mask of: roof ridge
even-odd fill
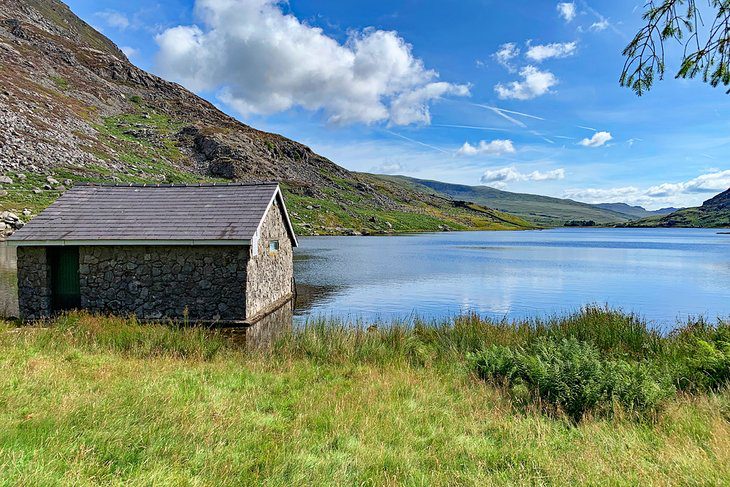
[[[263,181],[261,182],[250,182],[198,183],[181,183],[177,184],[171,183],[167,184],[151,183],[105,183],[83,182],[75,183],[72,189],[76,187],[117,187],[122,188],[126,187],[167,188],[194,187],[230,187],[253,186],[258,186],[279,185],[279,181]]]

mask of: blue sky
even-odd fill
[[[674,71],[641,99],[617,83],[623,61],[621,51],[639,27],[642,2],[620,0],[583,2],[462,0],[457,2],[393,1],[346,2],[329,0],[274,2],[263,0],[227,0],[91,1],[69,0],[70,8],[122,47],[136,65],[180,83],[216,104],[221,109],[258,129],[277,132],[304,143],[351,170],[400,174],[472,185],[485,184],[511,191],[538,193],[590,202],[621,201],[652,207],[696,205],[730,185],[730,96],[697,80],[673,80]],[[669,69],[677,68],[676,46],[669,52]]]

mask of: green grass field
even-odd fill
[[[567,485],[723,485],[730,476],[730,396],[723,381],[706,383],[685,370],[697,343],[715,343],[716,360],[706,374],[723,379],[727,325],[692,322],[671,336],[658,335],[637,318],[602,309],[588,309],[567,317],[542,322],[494,323],[471,317],[436,325],[412,324],[353,330],[332,322],[315,323],[286,335],[271,350],[246,350],[213,332],[156,325],[139,325],[132,319],[104,318],[75,314],[27,328],[4,322],[0,327],[0,485]],[[677,384],[652,413],[638,416],[615,406],[610,413],[588,413],[576,421],[535,401],[518,401],[508,383],[483,379],[473,368],[473,358],[497,347],[518,351],[545,340],[563,343],[573,339],[593,348],[600,360],[624,360],[631,364],[655,365],[653,374]]]

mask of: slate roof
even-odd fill
[[[144,185],[78,185],[68,190],[51,205],[7,240],[17,245],[47,242],[58,245],[79,243],[94,244],[145,241],[143,242],[177,241],[187,244],[200,244],[231,243],[251,240],[274,199],[278,197],[283,216],[294,245],[296,241],[277,182],[256,184]]]

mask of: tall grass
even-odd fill
[[[73,313],[28,327],[0,321],[0,485],[409,485],[688,484],[721,485],[730,475],[730,394],[725,388],[728,324],[693,320],[674,333],[660,334],[637,317],[599,308],[588,308],[565,317],[509,323],[466,316],[439,323],[412,321],[368,327],[322,319],[294,329],[267,350],[244,348],[215,331],[167,324],[140,324],[133,319]],[[661,395],[674,386],[687,392],[667,397]],[[487,358],[481,371],[469,357]],[[651,409],[651,421],[635,420]],[[669,385],[656,377],[672,377]]]
[[[211,359],[229,346],[224,337],[205,329],[172,323],[140,324],[135,317],[97,316],[82,312],[75,312],[61,315],[51,321],[39,321],[28,327],[21,327],[15,329],[29,345],[43,349],[54,349],[75,347],[92,352],[112,352],[139,358],[161,357],[192,358],[207,360]]]
[[[76,347],[93,352],[109,351],[139,358],[158,357],[211,360],[222,354],[266,354],[272,361],[303,360],[321,364],[362,364],[385,365],[396,363],[420,366],[468,367],[485,378],[497,381],[516,380],[518,376],[496,371],[488,361],[512,356],[513,368],[525,368],[527,361],[545,365],[551,357],[565,348],[566,341],[575,342],[581,353],[573,353],[565,360],[577,362],[595,354],[609,370],[619,361],[646,368],[656,383],[666,384],[665,393],[656,396],[667,396],[670,388],[691,392],[717,390],[730,382],[730,325],[722,321],[712,324],[701,318],[689,320],[670,333],[663,334],[636,315],[599,307],[586,307],[567,316],[509,322],[485,319],[473,314],[439,322],[426,322],[418,319],[367,326],[329,319],[314,320],[285,334],[269,348],[256,351],[242,349],[214,330],[174,324],[139,324],[134,317],[95,316],[85,313],[64,314],[50,322],[40,322],[23,336],[36,348]],[[519,383],[530,385],[530,374],[521,373]],[[533,388],[545,391],[545,383],[535,378]],[[553,377],[553,384],[561,383],[559,377]]]
[[[323,361],[362,361],[373,362],[393,360],[413,361],[422,363],[427,359],[454,359],[496,345],[511,347],[524,346],[541,338],[557,340],[571,338],[591,344],[603,352],[618,356],[626,356],[638,359],[662,353],[669,344],[670,339],[648,325],[646,321],[635,315],[600,307],[589,306],[567,316],[513,321],[488,319],[475,314],[464,315],[448,320],[430,322],[419,319],[367,326],[334,319],[314,319],[295,329],[277,344],[277,354],[312,358]],[[716,328],[700,320],[700,327],[693,321],[681,329],[690,330],[686,334],[693,337],[698,333],[707,334]],[[680,337],[682,333],[672,334]]]

